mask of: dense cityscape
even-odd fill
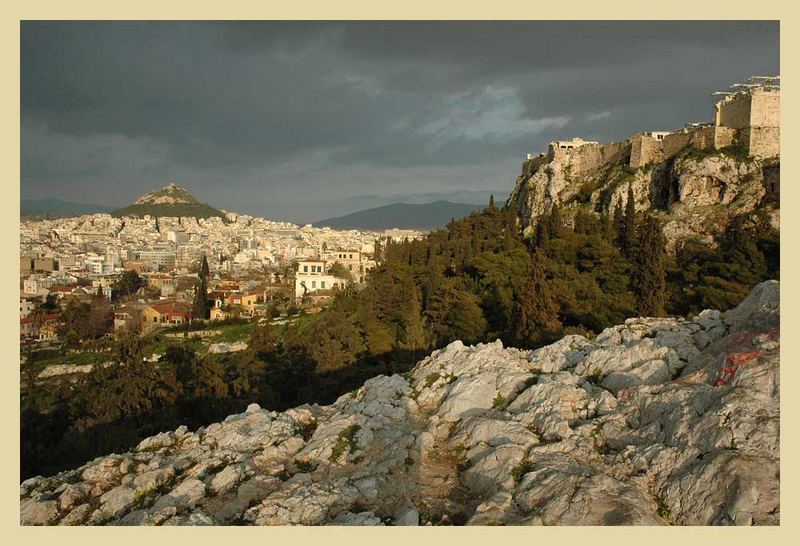
[[[116,217],[105,214],[47,220],[20,222],[20,299],[21,345],[58,344],[69,327],[61,322],[59,311],[71,302],[89,302],[100,294],[113,308],[114,321],[106,333],[110,335],[133,323],[148,330],[191,322],[192,318],[269,317],[317,310],[336,288],[361,284],[375,264],[375,242],[419,238],[423,233],[409,230],[386,230],[382,232],[340,231],[229,213],[224,218]],[[208,317],[193,315],[200,263],[205,256],[208,266]],[[138,284],[136,291],[125,292],[119,281],[126,274]]]

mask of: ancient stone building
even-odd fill
[[[715,105],[715,127],[734,129],[738,131],[738,143],[746,148],[751,156],[772,157],[779,155],[780,131],[780,89],[777,78],[751,78],[747,84],[737,84],[731,87],[736,91],[715,94],[722,97]]]
[[[748,155],[769,158],[778,156],[780,152],[780,95],[779,78],[751,77],[746,84],[733,84],[730,91],[713,93],[716,98],[714,123],[692,123],[677,131],[653,131],[640,133],[631,137],[631,155],[629,165],[635,168],[672,157],[688,146],[703,150],[719,149],[735,145],[742,146]]]

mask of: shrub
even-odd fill
[[[511,473],[515,483],[516,484],[520,483],[523,477],[528,473],[534,470],[534,464],[529,460],[525,459],[518,464],[513,468]]]
[[[304,441],[308,442],[313,435],[317,428],[318,424],[316,418],[312,418],[309,422],[303,423],[296,427],[295,433],[300,435]]]

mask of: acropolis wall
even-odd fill
[[[575,148],[567,150],[551,146],[547,156],[548,162],[556,161],[569,166],[571,176],[581,177],[595,174],[610,164],[628,161],[631,153],[631,143],[629,139],[625,141],[606,144],[588,143]]]

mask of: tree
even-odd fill
[[[327,273],[335,277],[340,279],[344,279],[348,284],[353,282],[353,277],[350,271],[348,271],[342,263],[336,261],[329,267]]]
[[[207,279],[209,275],[209,268],[206,256],[204,254],[203,256],[200,268],[199,275],[201,279],[207,280]]]
[[[61,315],[61,324],[59,328],[59,335],[63,335],[72,330],[79,340],[97,339],[110,330],[113,325],[114,316],[112,308],[105,298],[95,296],[90,303],[83,303],[73,299],[66,305]]]
[[[555,302],[546,278],[545,260],[543,254],[539,251],[535,251],[531,257],[528,277],[517,297],[515,328],[515,336],[519,343],[526,345],[531,345],[550,338],[562,328],[558,318],[558,307]]]
[[[636,242],[636,216],[635,201],[632,187],[629,183],[625,212],[622,238],[621,239],[621,246],[623,251],[627,257],[631,258],[634,253]]]
[[[326,314],[309,326],[310,334],[305,341],[305,347],[310,358],[315,362],[317,370],[328,371],[342,368],[354,364],[358,356],[365,350],[366,346],[356,325],[353,320],[341,311],[335,310]]]
[[[205,276],[201,275],[196,287],[193,309],[193,316],[197,319],[204,320],[209,317],[209,311],[207,297],[207,289]]]
[[[495,202],[493,194],[490,194],[489,200],[488,207],[490,210],[494,210],[495,208]]]
[[[614,236],[616,242],[619,248],[622,248],[622,242],[624,238],[624,234],[625,220],[621,201],[618,200],[613,212],[613,220],[612,220]]]
[[[277,337],[272,326],[268,324],[264,325],[257,325],[252,331],[249,337],[248,344],[248,349],[256,354],[274,355],[276,349]]]
[[[46,322],[46,317],[47,313],[42,303],[36,305],[30,314],[32,320],[35,328],[35,331],[38,332]]]
[[[641,243],[636,258],[636,268],[634,276],[634,285],[638,310],[641,315],[655,317],[664,316],[667,298],[665,264],[666,254],[665,245],[666,241],[659,222],[652,214],[648,214],[645,218],[640,229],[640,239]]]
[[[177,380],[181,388],[182,400],[192,402],[198,399],[223,398],[227,393],[228,388],[224,380],[224,367],[217,361],[199,356],[191,349],[179,346],[169,346],[161,360],[166,364],[171,364],[174,368]]]
[[[56,313],[59,309],[59,306],[57,302],[55,294],[48,294],[45,299],[41,304],[42,308],[45,310],[46,314]]]
[[[112,285],[112,292],[114,296],[119,297],[127,296],[136,292],[145,285],[145,282],[137,272],[133,270],[125,270],[118,280]]]

